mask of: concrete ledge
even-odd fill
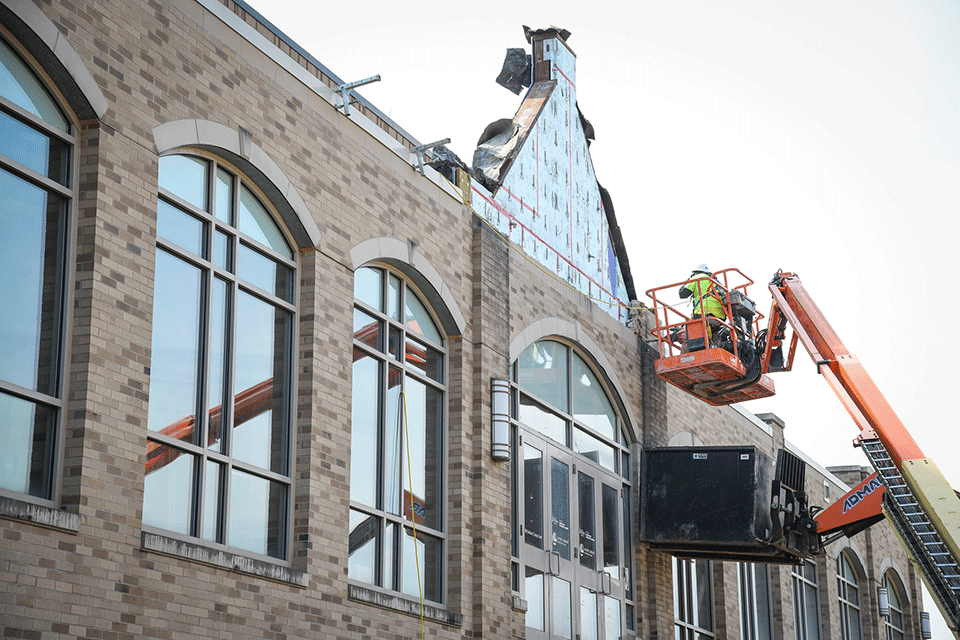
[[[356,585],[350,584],[348,588],[348,597],[352,600],[363,602],[387,609],[418,617],[422,614],[420,602],[397,595],[384,593]],[[424,619],[434,621],[453,626],[462,627],[464,617],[460,614],[454,613],[426,604],[422,606]]]
[[[79,514],[70,513],[47,506],[39,505],[7,497],[0,496],[0,517],[23,521],[71,533],[78,533],[81,525],[81,518]]]
[[[162,535],[143,532],[141,546],[146,550],[256,576],[301,587],[307,587],[309,582],[307,574],[301,571],[296,571],[281,565],[232,553],[214,549],[197,544],[173,539]]]

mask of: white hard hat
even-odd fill
[[[697,267],[692,271],[697,272],[701,272],[710,275],[712,275],[712,273],[704,262]]]

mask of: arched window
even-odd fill
[[[848,549],[844,549],[837,558],[837,576],[840,616],[841,640],[861,640],[860,596],[858,572],[857,567],[859,563]]]
[[[586,355],[573,345],[556,339],[543,339],[528,346],[513,364],[514,478],[514,533],[513,537],[514,587],[528,603],[526,618],[529,637],[546,637],[617,638],[635,629],[630,492],[630,455],[623,420],[609,391]]]
[[[73,125],[27,62],[11,47],[0,39],[0,194],[0,320],[0,414],[3,418],[0,442],[4,454],[0,463],[0,490],[46,501],[55,500],[55,482],[63,408],[64,322],[68,250],[75,199],[73,158],[76,141]]]
[[[888,569],[883,576],[883,585],[887,590],[890,613],[884,619],[885,640],[904,640],[906,626],[904,617],[907,604],[907,600],[902,582],[899,577],[893,569]]]
[[[802,566],[792,566],[792,582],[793,592],[796,636],[797,640],[819,640],[820,636],[819,619],[818,579],[817,567],[814,561],[807,559]]]
[[[444,456],[446,405],[446,342],[432,311],[416,288],[402,273],[384,265],[360,267],[355,273],[350,503],[349,579],[413,597],[423,596],[428,602],[443,603],[444,543]]]
[[[144,527],[234,550],[281,559],[288,557],[291,490],[291,435],[293,380],[293,338],[296,304],[296,256],[284,232],[250,183],[233,168],[214,158],[183,154],[160,158],[156,261],[145,489],[143,517]]]

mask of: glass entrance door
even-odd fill
[[[622,634],[624,579],[623,559],[622,482],[617,476],[549,440],[524,432],[521,443],[523,466],[521,477],[521,557],[524,597],[527,602],[528,637],[573,640],[617,640]]]

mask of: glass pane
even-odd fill
[[[354,293],[354,297],[368,306],[378,311],[383,311],[383,289],[382,282],[383,272],[379,269],[368,267],[361,267],[355,271]]]
[[[412,529],[405,527],[402,537],[402,592],[411,596],[419,596],[421,592],[424,599],[436,602],[440,601],[442,582],[441,578],[442,556],[442,546],[441,541],[418,531],[415,538]],[[420,570],[419,577],[417,570],[418,561]]]
[[[405,392],[408,444],[410,458],[409,469],[412,479],[404,478],[404,488],[409,490],[412,483],[412,496],[405,498],[405,518],[415,518],[418,523],[439,529],[441,509],[439,502],[441,484],[442,454],[442,393],[407,376]],[[406,509],[408,501],[411,509]]]
[[[54,127],[64,132],[70,132],[68,123],[49,94],[37,79],[14,52],[4,43],[0,40],[0,95],[9,100],[30,113],[39,117]]]
[[[218,168],[217,172],[215,214],[217,218],[231,225],[234,225],[233,202],[234,177],[228,172],[222,168]]]
[[[214,243],[214,263],[217,267],[228,271],[233,272],[232,257],[232,237],[222,231],[217,230],[215,234]]]
[[[405,345],[406,363],[433,379],[442,382],[443,368],[443,357],[441,353],[415,340],[408,338]]]
[[[573,413],[575,419],[613,441],[617,441],[617,428],[616,416],[604,390],[596,377],[580,356],[573,354],[572,363]]]
[[[401,526],[396,523],[387,521],[384,542],[384,560],[382,570],[382,581],[385,588],[392,590],[399,590],[398,580],[399,576],[399,568],[396,558],[396,551],[398,548],[398,541],[397,537],[400,533]]]
[[[388,350],[391,355],[396,361],[401,362],[403,361],[402,332],[397,328],[391,325],[389,328],[389,341]]]
[[[379,534],[379,520],[373,516],[350,509],[350,524],[348,574],[350,579],[368,583],[375,583],[376,577],[376,562]]]
[[[205,466],[205,479],[203,505],[203,518],[202,537],[206,540],[220,542],[219,524],[221,520],[218,509],[219,505],[221,478],[221,465],[207,459]]]
[[[191,515],[193,510],[194,480],[195,474],[195,457],[179,450],[148,440],[144,487],[143,524],[187,535],[192,533]]]
[[[569,466],[551,457],[551,497],[552,519],[552,551],[564,559],[570,560],[570,525]]]
[[[162,250],[156,251],[156,269],[148,415],[148,429],[185,441],[196,442],[195,419],[197,409],[199,381],[198,376],[199,363],[202,278],[200,270]]]
[[[407,329],[421,335],[428,340],[438,344],[442,344],[442,339],[441,335],[425,307],[413,291],[408,288],[405,300],[405,321]]]
[[[594,489],[594,479],[580,471],[578,475],[579,509],[579,527],[580,561],[581,565],[592,569],[596,569],[596,511]]]
[[[602,529],[603,551],[603,570],[616,580],[620,580],[619,563],[618,531],[619,527],[618,513],[619,509],[619,497],[617,489],[603,484],[601,496],[602,504]]]
[[[568,399],[567,357],[568,349],[565,345],[552,341],[540,341],[529,346],[519,357],[516,364],[518,385],[562,411],[568,411],[569,406]]]
[[[544,487],[543,472],[543,455],[541,451],[527,444],[523,444],[524,458],[524,490],[525,539],[526,543],[537,548],[543,549],[543,491]]]
[[[233,456],[245,462],[280,473],[285,473],[287,434],[287,394],[289,374],[290,340],[290,314],[241,291],[237,297],[234,399]]]
[[[383,510],[399,516],[402,504],[404,508],[410,509],[410,500],[409,491],[405,490],[408,480],[402,465],[404,457],[404,437],[402,428],[404,419],[403,408],[401,404],[402,377],[398,369],[390,367],[388,371],[387,412],[384,427],[383,455],[384,493]],[[367,470],[368,475],[375,475],[373,468]]]
[[[400,299],[403,288],[403,283],[396,275],[389,274],[388,306],[387,313],[390,318],[399,322],[401,320],[400,313]]]
[[[622,494],[622,510],[623,536],[622,540],[623,548],[624,566],[626,570],[624,588],[627,599],[633,599],[633,569],[632,546],[633,537],[631,532],[632,512],[630,500],[630,492],[629,487],[624,487]],[[632,621],[632,618],[628,616],[628,622]]]
[[[208,404],[206,413],[208,421],[207,445],[217,451],[223,451],[223,432],[224,416],[223,409],[227,400],[226,373],[228,369],[227,355],[228,351],[229,284],[215,277],[213,281],[212,302],[210,316],[210,361],[208,371]]]
[[[608,596],[604,596],[604,620],[605,638],[608,640],[618,640],[621,636],[621,620],[620,601],[614,598]]]
[[[240,231],[285,257],[289,259],[293,259],[293,253],[285,239],[279,227],[267,210],[245,185],[241,185],[238,224]]]
[[[199,219],[180,210],[161,199],[158,203],[157,220],[157,232],[159,236],[200,257],[206,257],[204,238],[204,223]]]
[[[580,640],[598,640],[598,624],[597,594],[584,587],[580,586],[580,632],[579,636]]]
[[[709,631],[713,631],[712,608],[711,567],[710,561],[704,560],[695,560],[694,565],[696,576],[696,616],[695,623],[701,628]]]
[[[525,623],[527,627],[541,631],[545,631],[544,590],[543,574],[535,569],[530,567],[525,567],[525,598],[527,602],[527,609],[525,617]]]
[[[771,600],[769,583],[768,570],[765,565],[758,564],[753,565],[755,578],[757,609],[757,616],[758,636],[759,640],[773,640],[771,614]]]
[[[805,597],[804,606],[807,636],[807,640],[819,640],[818,601],[816,587],[805,582],[804,587]]]
[[[0,391],[0,412],[3,422],[0,432],[0,450],[4,453],[0,459],[0,488],[45,499],[51,498],[55,435],[56,410],[5,394]]]
[[[576,452],[610,470],[616,473],[616,464],[617,458],[616,451],[612,446],[605,443],[584,431],[576,427],[573,434],[573,448]]]
[[[557,415],[544,409],[530,398],[521,393],[519,407],[519,418],[520,422],[557,442],[566,446],[567,442],[567,424],[565,420]]]
[[[40,174],[50,178],[63,185],[69,186],[69,145],[43,133],[5,113],[0,112],[0,152],[15,161]]]
[[[380,408],[379,363],[360,349],[354,348],[353,355],[352,418],[351,437],[351,472],[350,497],[352,501],[371,506],[378,506],[377,493],[378,428]]]
[[[190,156],[178,155],[171,155],[159,158],[159,186],[176,195],[185,201],[204,211],[207,211],[207,168],[210,164],[202,159]]]
[[[554,576],[552,582],[552,614],[553,636],[557,638],[571,639],[572,635],[571,600],[570,583],[558,577]]]
[[[234,469],[231,474],[230,507],[229,545],[246,551],[274,557],[282,557],[284,548],[284,518],[286,499],[286,486]]]
[[[380,342],[380,322],[372,316],[360,310],[355,308],[354,313],[354,339],[376,350],[382,350]]]
[[[65,235],[65,202],[57,196],[47,193],[0,169],[0,264],[0,379],[44,394],[57,395],[60,341],[59,320],[61,306]]]
[[[238,250],[237,263],[237,275],[253,285],[286,301],[292,301],[292,271],[287,267],[278,263],[241,243]]]

